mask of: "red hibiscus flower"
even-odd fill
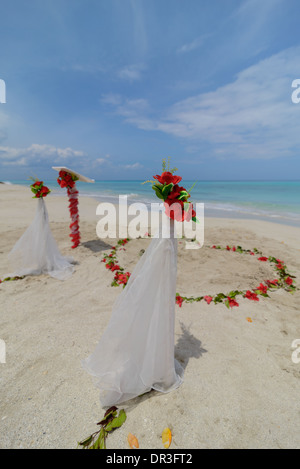
[[[181,187],[176,184],[174,186],[167,199],[174,201],[174,199],[178,199],[182,191],[186,191],[187,190],[183,187]]]
[[[245,295],[245,298],[250,299],[248,300],[259,301],[259,299],[256,293],[254,293],[249,290],[248,290]]]
[[[75,182],[72,177],[71,174],[62,170],[59,173],[59,177],[57,180],[58,184],[63,188],[67,187],[68,188],[73,188],[75,184]]]
[[[173,176],[172,173],[168,172],[164,172],[160,175],[152,176],[161,184],[167,184],[167,185],[171,183],[174,184],[174,185],[179,183],[182,179],[180,176]]]
[[[131,274],[128,272],[125,273],[125,274],[117,272],[116,273],[114,278],[119,284],[119,285],[123,284],[125,286],[127,283]]]
[[[254,256],[255,255],[254,252],[250,252],[250,255]]]
[[[287,277],[285,280],[285,283],[288,285],[292,285],[293,283],[293,279],[291,277]]]
[[[111,271],[113,272],[120,269],[120,266],[116,264],[112,266]]]
[[[227,297],[228,303],[229,301],[229,305],[232,309],[232,307],[237,306],[238,308],[239,304],[236,300],[232,299],[234,298]]]
[[[166,215],[172,219],[178,221],[182,221],[183,217],[183,208],[184,206],[182,201],[178,200],[175,202],[171,200],[167,199],[164,203]]]
[[[271,285],[276,285],[274,286],[278,285],[278,279],[274,279],[276,280],[266,280],[265,282],[268,286]]]
[[[41,188],[41,195],[42,197],[46,197],[49,193],[50,191],[48,187],[44,186]]]
[[[182,307],[183,299],[180,295],[177,295],[176,298],[176,304],[180,305],[178,306],[181,307]]]
[[[255,289],[261,292],[262,293],[267,293],[268,287],[264,285],[261,283],[260,283],[259,287]]]
[[[231,250],[229,246],[227,244],[226,248],[229,252]]]
[[[193,216],[193,212],[195,215],[195,211],[193,210],[193,206],[190,202],[188,211],[184,211],[184,205],[183,201],[176,199],[175,201],[168,199],[164,202],[164,203],[166,215],[172,219],[177,221],[182,222],[185,220],[190,221]]]
[[[259,258],[258,259],[258,260],[264,262],[268,261],[268,258],[266,257],[261,257]]]
[[[213,298],[210,296],[204,296],[204,300],[208,303],[206,304],[210,304]]]

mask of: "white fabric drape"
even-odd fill
[[[9,254],[9,259],[14,270],[13,276],[48,274],[53,277],[60,280],[64,280],[70,277],[74,271],[73,258],[63,257],[60,253],[55,240],[51,232],[49,223],[48,214],[44,199],[39,198],[37,202],[37,207],[34,220],[17,242]]]
[[[138,396],[153,389],[166,393],[175,389],[182,383],[183,370],[179,363],[174,359],[174,332],[177,263],[177,240],[174,235],[174,222],[171,220],[171,232],[168,238],[169,218],[168,222],[152,241],[137,264],[127,284],[114,305],[110,321],[92,355],[82,362],[83,367],[94,377],[96,386],[100,388],[100,400],[103,407],[114,405]]]

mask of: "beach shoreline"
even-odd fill
[[[298,290],[293,294],[278,289],[256,303],[242,297],[238,307],[229,309],[223,304],[208,304],[203,301],[176,306],[175,355],[185,369],[184,382],[179,389],[168,394],[151,393],[119,406],[127,411],[126,423],[107,438],[107,447],[113,449],[128,448],[127,437],[129,432],[137,436],[142,449],[162,449],[161,432],[166,427],[171,428],[174,437],[170,449],[213,448],[300,448],[298,438],[300,426],[297,412],[300,366],[292,361],[292,341],[300,338],[299,319],[300,294]],[[109,253],[117,239],[99,239],[96,232],[98,199],[79,197],[79,222],[82,239],[79,247],[72,251],[69,230],[70,219],[67,196],[49,196],[45,200],[49,215],[50,227],[61,253],[76,260],[75,271],[70,279],[62,282],[46,275],[34,276],[0,284],[0,338],[6,343],[6,363],[0,363],[0,448],[76,448],[78,442],[96,430],[104,412],[100,405],[98,391],[91,378],[81,367],[81,361],[92,352],[108,323],[113,305],[123,287],[111,287],[112,275],[101,261],[104,255]],[[211,245],[240,246],[245,249],[258,248],[265,256],[273,256],[284,261],[300,287],[300,228],[261,220],[205,217],[204,248],[191,251],[184,249],[183,241],[178,239],[178,290],[182,295],[193,296],[254,287],[275,273],[269,267],[256,259],[231,252],[212,250]],[[36,203],[28,187],[0,184],[0,280],[10,271],[7,255],[34,218]],[[151,239],[133,239],[119,255],[120,263],[131,272],[138,261],[142,249],[146,249]]]
[[[259,181],[200,181],[191,191],[191,199],[194,204],[204,204],[205,216],[209,218],[221,218],[246,219],[264,221],[286,225],[300,227],[300,214],[299,210],[300,202],[300,181],[287,181],[277,182],[267,181],[263,183]],[[117,205],[125,203],[124,197],[126,198],[128,205],[137,203],[141,205],[143,210],[150,210],[151,204],[157,205],[159,202],[149,185],[145,186],[141,181],[97,181],[93,184],[79,182],[78,187],[81,199],[88,197],[96,200],[100,203],[110,203]],[[56,181],[50,181],[45,183],[52,191],[51,196],[59,197],[63,196],[65,191],[58,186]],[[23,181],[18,183],[18,187],[28,187],[28,182]],[[192,185],[191,181],[185,182]]]

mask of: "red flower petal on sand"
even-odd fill
[[[181,296],[179,295],[177,295],[176,298],[176,304],[180,305],[178,306],[180,307],[182,306],[183,300]]]
[[[204,296],[204,300],[208,303],[206,304],[210,304],[213,298],[210,296]]]
[[[261,283],[260,283],[259,287],[256,288],[256,290],[260,291],[262,293],[267,293],[268,287],[264,285]]]
[[[293,283],[293,279],[291,277],[287,277],[285,280],[285,283],[288,285],[292,285]]]
[[[249,290],[248,290],[245,295],[245,298],[250,299],[248,300],[259,301],[259,299],[256,293],[254,293]]]
[[[233,299],[233,298],[227,297],[227,298],[229,302],[229,306],[232,307],[237,306],[238,308],[239,304],[236,300]]]
[[[268,261],[268,258],[266,257],[262,257],[258,258],[259,261],[263,261],[264,262]]]
[[[271,285],[278,285],[278,280],[276,279],[274,280],[266,280],[265,282],[268,286]]]

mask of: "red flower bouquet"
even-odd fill
[[[188,191],[183,187],[178,185],[182,179],[181,177],[173,174],[176,169],[175,167],[174,170],[168,171],[163,171],[161,175],[156,175],[152,177],[157,181],[148,181],[153,183],[152,188],[155,192],[158,198],[164,201],[165,211],[166,209],[166,215],[172,219],[180,222],[193,220],[195,222],[199,222],[196,217],[196,213],[193,208],[193,204],[189,201],[190,195]],[[164,161],[163,163],[163,169],[167,169]]]
[[[75,184],[75,183],[78,179],[78,177],[72,174],[62,170],[59,172],[59,176],[57,180],[58,184],[63,188],[73,188]]]
[[[45,187],[43,181],[40,181],[36,180],[30,187],[32,192],[35,194],[33,198],[43,198],[47,196],[51,191],[46,185]]]

